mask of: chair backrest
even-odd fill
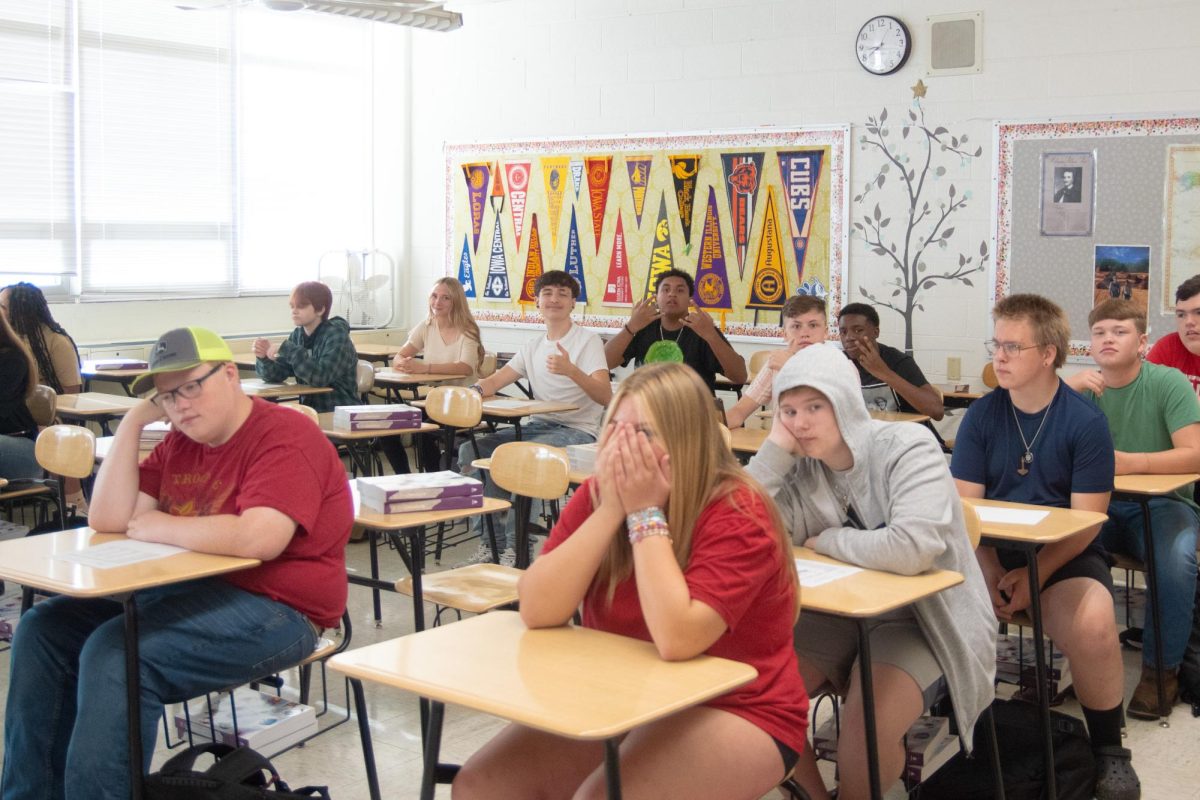
[[[425,401],[425,410],[430,419],[441,425],[461,429],[471,429],[480,423],[482,416],[482,399],[478,392],[467,387],[451,386],[439,386],[430,390]]]
[[[291,409],[298,412],[307,417],[315,424],[320,425],[320,419],[319,414],[315,409],[310,406],[304,405],[298,402],[288,402],[279,404],[283,407]]]
[[[760,350],[751,354],[749,365],[749,375],[755,375],[763,368],[774,351],[772,350]]]
[[[565,450],[535,442],[510,442],[498,446],[491,457],[490,477],[500,488],[518,495],[544,500],[554,500],[562,498],[566,494],[569,484],[569,461]]]
[[[60,424],[45,428],[38,436],[35,446],[35,456],[40,466],[48,472],[54,475],[76,478],[84,478],[91,474],[95,465],[95,437],[91,430],[80,426]]]
[[[483,359],[478,369],[478,376],[481,378],[490,376],[496,371],[497,357],[494,352],[485,352]]]
[[[732,435],[730,430],[725,424],[720,424],[719,429],[725,444],[728,449],[732,449]]]
[[[57,395],[54,389],[48,386],[39,384],[35,388],[33,394],[27,398],[26,404],[38,426],[43,427],[54,424],[56,412]]]
[[[356,386],[359,394],[364,395],[372,389],[374,385],[375,376],[374,367],[370,362],[363,360],[358,360],[356,368]]]
[[[969,539],[973,550],[978,547],[982,533],[982,525],[980,517],[974,506],[964,500],[962,503],[964,520]]]
[[[991,362],[988,362],[984,367],[982,373],[982,380],[986,387],[994,389],[998,386],[998,380],[995,374],[994,368]]]

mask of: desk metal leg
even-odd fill
[[[870,795],[873,800],[881,800],[882,796],[881,792],[877,745],[877,735],[874,703],[873,680],[868,626],[866,619],[856,619],[858,642],[860,679],[862,686],[863,708],[865,732],[865,745],[867,750]]]
[[[428,726],[425,731],[426,735],[421,793],[421,800],[433,800],[436,781],[444,712],[444,704],[439,702],[430,702]]]
[[[370,560],[371,578],[373,582],[377,583],[379,579],[378,546],[378,532],[374,530],[367,530],[370,543]],[[382,623],[381,616],[381,603],[380,588],[375,584],[372,588],[374,618],[376,627],[381,627]]]
[[[1143,495],[1137,498],[1142,513],[1143,523],[1143,536],[1145,553],[1144,564],[1146,569],[1147,593],[1149,597],[1150,611],[1153,615],[1153,628],[1155,636],[1155,646],[1154,651],[1158,708],[1170,710],[1168,706],[1165,689],[1165,674],[1163,656],[1162,626],[1161,607],[1158,588],[1156,561],[1149,503],[1149,498]],[[1165,715],[1159,718],[1159,725],[1164,728],[1169,727],[1169,716]]]
[[[616,737],[605,740],[605,769],[608,800],[619,800],[622,796],[619,765],[619,741]]]
[[[356,678],[348,678],[353,692],[355,708],[368,783],[369,794],[370,800],[381,800],[377,771],[367,713],[367,707],[362,682]]]
[[[1049,800],[1056,800],[1056,780],[1049,701],[1049,691],[1043,639],[1043,629],[1036,547],[1029,547],[1025,552],[1027,561],[1030,596],[1030,613],[1034,627],[1035,677],[1039,709],[1042,722],[1043,752],[1044,761],[1046,796]]]
[[[125,653],[127,698],[127,720],[131,797],[135,800],[140,800],[143,796],[142,754],[142,734],[140,724],[140,663],[138,641],[138,624],[135,597],[131,592],[123,601],[124,611]]]

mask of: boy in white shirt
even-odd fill
[[[563,270],[553,270],[542,273],[535,286],[538,307],[546,324],[546,334],[530,339],[503,368],[472,386],[487,398],[521,378],[526,379],[535,400],[567,403],[578,406],[578,410],[532,415],[521,426],[522,441],[534,441],[557,447],[595,442],[604,409],[611,397],[611,387],[603,343],[598,335],[575,324],[571,317],[579,292],[578,282]],[[499,445],[515,440],[515,428],[509,427],[478,439],[479,457],[490,457]],[[509,514],[503,540],[497,540],[497,548],[503,548],[499,563],[511,566],[516,564],[514,515]],[[495,561],[489,545],[485,540],[467,563]],[[476,457],[474,447],[468,442],[460,446],[459,463],[468,466]],[[485,495],[511,499],[487,479]]]

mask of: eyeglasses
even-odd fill
[[[197,398],[203,390],[203,383],[223,368],[226,364],[220,363],[200,378],[186,382],[172,390],[161,392],[152,397],[151,401],[161,408],[174,408],[178,398],[191,399]]]
[[[985,341],[985,347],[989,356],[995,356],[998,352],[1002,351],[1006,357],[1013,358],[1019,356],[1022,351],[1043,346],[1038,344],[1023,346],[1016,342],[999,342],[993,339]]]

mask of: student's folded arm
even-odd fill
[[[803,495],[809,488],[798,485],[796,476],[792,474],[797,461],[796,456],[769,440],[764,441],[745,469],[764,489],[777,505],[791,539],[795,545],[803,545],[810,535],[804,514]]]
[[[1171,433],[1172,449],[1154,453],[1132,454],[1136,466],[1134,471],[1158,474],[1200,473],[1200,423],[1193,423],[1184,426]],[[1146,465],[1140,468],[1139,458]]]
[[[730,408],[726,412],[726,418],[728,426],[731,429],[742,427],[744,423],[762,404],[755,398],[744,392],[743,396]]]
[[[264,358],[256,358],[255,369],[257,376],[264,381],[276,383],[281,382],[292,376],[291,368],[287,364]]]
[[[622,365],[625,361],[624,353],[629,344],[632,342],[632,336],[623,326],[604,346],[604,352],[608,368],[613,369]]]
[[[898,393],[921,414],[928,416],[934,420],[941,420],[944,416],[944,404],[942,398],[934,387],[927,383],[920,386],[915,385],[896,374],[894,381],[888,381],[892,388]]]
[[[593,402],[606,407],[611,399],[611,384],[607,368],[593,371],[590,375],[576,369],[578,375],[575,379],[576,384],[582,389]]]
[[[688,584],[678,564],[670,539],[666,537],[650,537],[639,542],[633,547],[635,577],[642,611],[652,639],[661,658],[668,661],[686,660],[703,653],[717,641],[727,628],[725,621],[713,607],[692,597]]]
[[[604,555],[623,520],[619,512],[608,509],[597,509],[569,536],[550,552],[539,556],[518,579],[518,590],[520,614],[526,626],[531,628],[552,627],[565,624],[579,607],[594,579]]]
[[[523,376],[510,366],[506,365],[488,377],[480,379],[478,384],[482,390],[483,397],[490,397],[517,380]]]
[[[280,348],[280,360],[287,362],[298,380],[310,386],[331,386],[338,377],[348,371],[353,374],[358,359],[352,343],[348,338],[327,337],[311,350],[286,342]]]
[[[721,366],[721,373],[733,383],[738,384],[743,384],[747,382],[748,374],[745,359],[735,351],[731,345],[722,336],[718,335],[713,337],[709,343]]]
[[[178,516],[151,509],[135,515],[130,522],[130,538],[176,545],[197,552],[257,559],[267,561],[274,559],[286,548],[296,530],[296,523],[284,513],[272,507],[259,506],[246,509],[239,514],[225,514],[205,516]]]

